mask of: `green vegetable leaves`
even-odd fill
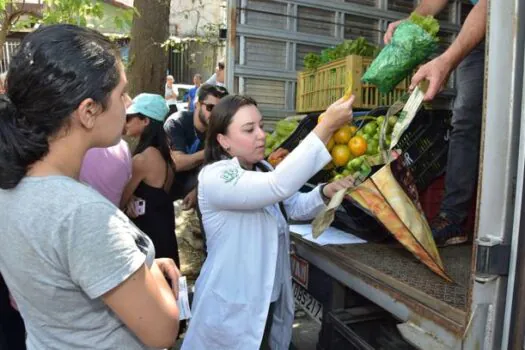
[[[412,12],[409,18],[409,21],[419,26],[427,32],[428,34],[437,39],[437,32],[438,34],[440,28],[439,23],[433,16],[424,16],[420,15],[415,12]]]
[[[364,37],[360,37],[354,40],[347,40],[332,48],[328,48],[322,51],[320,55],[312,53],[305,55],[304,64],[305,69],[310,70],[316,70],[320,65],[328,63],[338,59],[343,58],[349,55],[358,55],[368,57],[374,57],[379,53],[379,49],[377,46],[370,44]]]

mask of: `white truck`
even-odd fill
[[[330,311],[347,308],[358,300],[366,300],[385,310],[397,320],[397,328],[405,340],[419,349],[524,349],[525,321],[525,227],[525,122],[524,68],[525,58],[525,2],[521,0],[489,1],[489,15],[486,40],[486,67],[483,121],[475,232],[472,244],[445,248],[440,251],[445,267],[456,283],[451,285],[431,273],[408,253],[385,245],[371,243],[345,246],[319,246],[294,235],[297,257],[293,262],[298,301],[324,323],[317,349],[337,348],[331,344],[327,316]],[[379,44],[388,22],[405,17],[416,5],[412,0],[229,0],[226,76],[227,85],[232,92],[252,95],[259,103],[265,117],[271,121],[294,114],[296,71],[302,69],[302,59],[307,52],[318,52],[323,48],[337,44],[347,37],[363,36]],[[452,1],[444,14],[440,16],[442,41],[444,45],[452,41],[468,8],[467,1]],[[351,346],[345,348],[368,349],[366,345],[350,342]]]

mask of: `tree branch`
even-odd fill
[[[32,10],[28,10],[22,9],[20,10],[14,11],[13,13],[9,14],[9,15],[6,19],[6,24],[7,22],[11,26],[22,16],[26,15],[30,16],[34,18],[40,19],[42,18],[42,14],[38,12]]]

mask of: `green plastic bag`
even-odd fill
[[[393,35],[391,43],[384,48],[370,66],[362,78],[362,81],[376,85],[381,93],[389,93],[398,84],[410,74],[417,66],[434,53],[438,46],[436,38],[432,36],[426,31],[418,25],[409,20],[401,23],[396,29]]]

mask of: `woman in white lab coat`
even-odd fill
[[[294,306],[292,292],[289,253],[290,238],[287,222],[280,208],[280,202],[289,219],[302,220],[311,219],[325,206],[325,202],[339,189],[350,185],[350,178],[316,188],[308,193],[297,193],[307,180],[325,166],[332,159],[326,145],[335,130],[351,121],[353,96],[349,101],[338,100],[328,109],[324,118],[296,149],[287,156],[274,171],[264,172],[263,167],[270,167],[268,163],[261,164],[264,158],[265,134],[262,128],[262,118],[254,100],[241,96],[229,96],[222,99],[213,109],[206,141],[205,156],[205,165],[198,177],[198,200],[208,251],[208,255],[196,284],[192,310],[193,317],[186,334],[182,349],[190,350],[227,349],[259,349],[264,335],[270,334],[266,341],[273,350],[288,350],[291,339]],[[265,327],[271,327],[271,332],[265,332]]]

